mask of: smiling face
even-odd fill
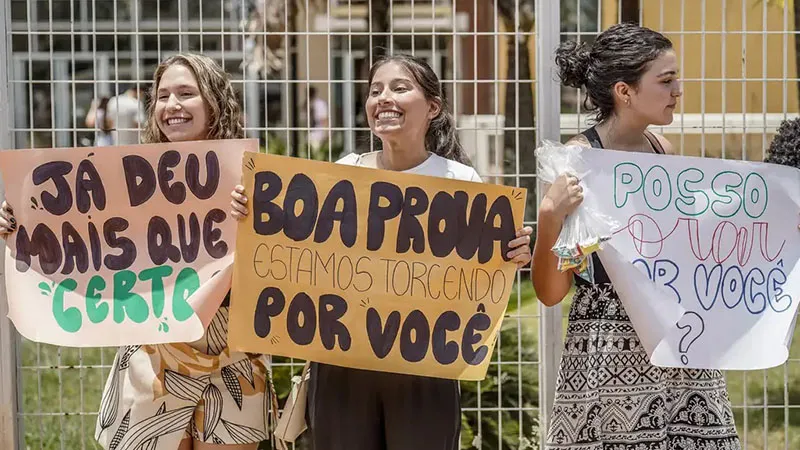
[[[189,68],[180,64],[173,64],[165,70],[158,84],[154,110],[155,118],[158,128],[170,142],[201,140],[206,139],[209,133],[208,118],[208,107],[201,93],[195,76]]]
[[[376,70],[370,84],[368,97],[366,101],[365,107],[369,125],[373,133],[382,139],[394,139],[399,138],[415,140],[424,138],[431,120],[440,113],[440,105],[435,101],[427,99],[423,90],[415,80],[411,73],[395,61],[384,63]]]
[[[660,125],[669,125],[673,120],[673,114],[677,105],[678,98],[682,95],[681,86],[678,76],[678,63],[676,55],[672,49],[664,52],[656,59],[651,62],[648,69],[642,76],[632,93],[630,107],[649,124]]]

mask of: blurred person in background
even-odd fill
[[[113,138],[111,134],[113,127],[112,121],[108,114],[108,109],[109,97],[103,97],[98,101],[93,101],[90,109],[86,116],[85,123],[88,128],[96,128],[94,146],[109,146],[114,145]]]

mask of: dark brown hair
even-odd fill
[[[578,88],[585,87],[586,95],[584,102],[585,109],[591,111],[596,110],[595,120],[601,123],[613,115],[615,107],[613,88],[615,84],[621,81],[633,87],[637,86],[642,76],[647,70],[651,62],[673,47],[671,41],[660,33],[633,23],[622,23],[613,26],[601,33],[593,43],[569,41],[562,43],[556,51],[555,61],[559,68],[559,76],[563,85]]]

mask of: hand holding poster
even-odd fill
[[[792,168],[761,163],[584,149],[582,155],[586,167],[591,169],[582,181],[586,189],[585,205],[613,218],[622,226],[599,255],[653,364],[662,366],[745,370],[771,367],[785,362],[800,295],[800,233],[798,227],[800,172]]]
[[[239,182],[242,152],[258,148],[255,140],[228,140],[112,147],[8,151],[0,152],[0,164],[8,202],[13,208],[19,227],[7,240],[5,279],[11,319],[22,335],[35,341],[75,347],[190,342],[200,338],[229,288],[235,238],[235,222],[228,217],[229,191]]]
[[[244,157],[244,182],[250,198],[250,216],[240,224],[234,270],[229,335],[230,349],[294,357],[354,368],[470,380],[484,378],[517,269],[507,258],[508,246],[522,222],[526,193],[523,189],[339,165],[249,153]]]

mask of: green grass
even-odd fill
[[[115,349],[82,349],[63,348],[23,341],[21,359],[22,405],[25,449],[99,449],[94,440],[95,415],[108,369],[99,366],[112,363]],[[728,387],[740,436],[747,450],[766,449],[800,449],[800,328],[796,328],[788,363],[770,370],[727,373]],[[538,407],[538,364],[503,365],[491,364],[486,381],[462,388],[464,408],[490,408],[515,406],[522,390],[523,407]],[[518,301],[515,289],[508,306],[508,317],[503,325],[499,343],[507,342],[503,353],[503,361],[537,361],[538,357],[538,305],[530,282],[522,282]],[[519,448],[518,436],[535,437],[536,432],[525,418],[520,421],[517,413],[481,411],[482,449],[498,448],[498,434],[502,440],[502,448]],[[466,428],[462,446],[466,449],[475,437],[478,419],[477,412],[467,412],[465,416]],[[287,392],[289,373],[275,373],[279,392]],[[567,323],[566,316],[570,302],[563,302],[564,331]],[[535,391],[525,386],[537,386]],[[497,361],[497,351],[492,360]],[[795,406],[786,409],[785,404]]]
[[[796,327],[788,361],[783,365],[772,369],[755,371],[730,371],[726,373],[729,396],[734,407],[734,412],[740,436],[744,442],[746,437],[746,450],[765,449],[800,449],[800,327]],[[745,408],[747,412],[747,431],[745,434]],[[785,408],[787,404],[794,407]]]
[[[21,374],[22,400],[23,423],[25,449],[89,449],[100,448],[94,441],[95,416],[108,370],[99,366],[111,364],[116,349],[111,348],[102,349],[92,348],[86,349],[64,348],[24,341],[21,356],[22,365]]]

